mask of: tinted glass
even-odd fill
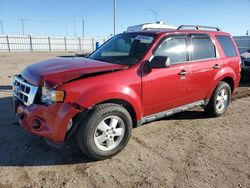
[[[237,56],[237,53],[234,45],[233,44],[231,39],[229,39],[231,38],[227,36],[217,35],[216,37],[220,44],[223,50],[225,55],[227,56],[225,57],[232,57]]]
[[[216,57],[216,54],[215,47],[213,43],[209,37],[206,37],[192,36],[191,39],[192,58],[192,60],[198,60],[214,58]]]
[[[154,55],[157,56],[168,56],[170,59],[171,64],[182,62],[188,61],[187,60],[186,43],[186,42],[185,38],[168,38],[163,42],[157,50]]]
[[[152,43],[154,39],[154,36],[152,35],[134,34],[130,33],[130,34],[126,33],[124,34],[116,35],[99,48],[92,54],[91,54],[89,58],[92,59],[108,62],[116,64],[134,65],[135,64],[142,58],[149,48]]]

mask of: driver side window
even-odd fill
[[[181,63],[182,62],[186,62],[187,60],[187,56],[186,39],[183,37],[179,38],[175,37],[171,37],[164,40],[154,54],[156,56],[168,56],[170,59],[171,64]]]

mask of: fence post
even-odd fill
[[[79,37],[78,36],[79,40],[79,49],[81,52],[81,38]]]
[[[6,35],[7,45],[9,53],[11,50],[10,48],[9,37],[10,36]]]
[[[94,38],[92,38],[92,51],[94,51]]]
[[[66,38],[65,36],[64,39],[65,51],[67,51],[67,47]]]
[[[48,41],[49,51],[51,51],[51,41],[49,35],[48,37]]]
[[[30,51],[33,51],[32,40],[32,39],[31,35],[27,36],[29,37],[30,47]]]

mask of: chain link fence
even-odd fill
[[[90,52],[94,50],[95,50],[97,45],[100,45],[105,42],[106,38],[92,38],[70,37],[64,37],[36,36],[30,35],[26,36],[10,35],[0,35],[0,52],[17,52],[38,51],[77,51]]]

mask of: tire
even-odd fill
[[[221,81],[217,86],[213,93],[211,98],[210,99],[208,104],[205,108],[205,112],[209,115],[213,117],[217,117],[222,115],[227,111],[231,98],[231,89],[228,83]],[[223,93],[224,91],[224,95]]]
[[[98,105],[91,110],[84,121],[80,125],[79,129],[77,131],[77,141],[80,148],[88,157],[94,160],[101,160],[112,157],[120,152],[127,144],[130,138],[132,130],[132,119],[129,113],[125,108],[120,105],[111,103],[102,104]]]

